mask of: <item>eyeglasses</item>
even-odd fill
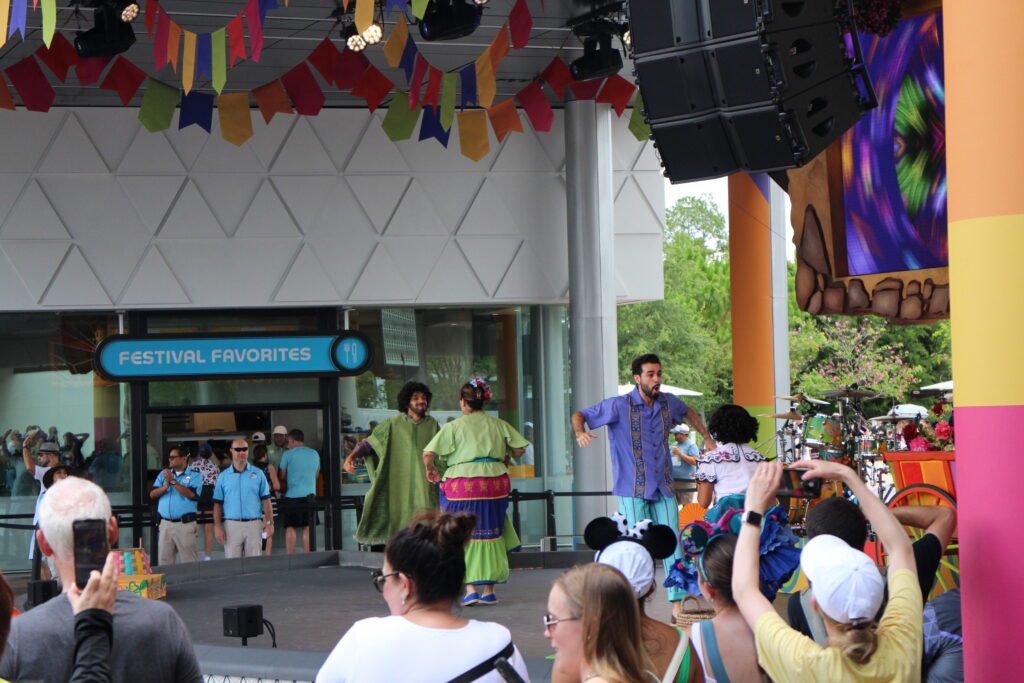
[[[382,570],[376,570],[370,573],[375,588],[379,593],[383,593],[383,586],[387,578],[398,575],[402,572],[396,571],[384,574]]]
[[[543,623],[546,628],[550,629],[557,624],[562,622],[575,621],[579,620],[579,617],[573,617],[557,618],[547,612],[543,616]]]
[[[242,452],[246,452],[250,449],[247,447],[232,447],[231,449],[232,451],[241,453]]]

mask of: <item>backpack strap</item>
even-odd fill
[[[469,683],[475,681],[495,668],[495,661],[501,658],[510,659],[513,655],[515,650],[513,642],[511,640],[502,650],[488,658],[479,664],[461,674],[451,679],[447,683]]]
[[[708,663],[716,680],[716,683],[731,683],[727,674],[722,660],[711,620],[706,620],[699,623],[701,631],[702,638],[707,655]]]

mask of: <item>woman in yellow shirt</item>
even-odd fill
[[[776,462],[761,464],[750,483],[746,497],[746,511],[734,558],[733,597],[754,633],[760,666],[776,683],[823,681],[919,682],[923,644],[922,623],[922,601],[911,544],[904,529],[884,504],[859,480],[852,469],[834,462],[803,461],[793,466],[809,469],[802,478],[838,480],[852,490],[889,556],[889,600],[880,622],[873,619],[882,603],[885,583],[871,559],[834,536],[824,535],[813,538],[802,550],[801,565],[813,589],[812,606],[822,616],[829,639],[825,648],[788,626],[758,589],[758,546],[760,517],[775,501],[782,477],[782,465]]]

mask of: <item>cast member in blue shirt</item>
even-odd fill
[[[274,534],[270,487],[264,474],[248,462],[249,445],[245,439],[235,439],[231,445],[232,465],[219,474],[213,494],[215,535],[219,543],[224,546],[226,558],[260,556],[262,549],[262,531],[266,531],[268,536]]]
[[[632,525],[646,518],[670,526],[678,536],[679,531],[678,510],[672,487],[672,464],[668,443],[671,428],[684,420],[704,436],[706,448],[715,448],[715,443],[700,417],[674,395],[660,393],[662,369],[659,357],[653,354],[644,354],[633,361],[631,370],[636,387],[629,394],[609,398],[572,415],[572,426],[578,446],[583,449],[598,437],[589,430],[607,425],[610,440],[613,483],[613,493],[618,499],[619,510]],[[680,588],[667,589],[675,613],[684,594]],[[663,560],[666,574],[682,556],[677,546],[675,556]]]
[[[158,501],[157,508],[160,518],[158,543],[159,549],[158,565],[173,565],[176,555],[180,562],[197,562],[197,500],[202,487],[202,475],[188,467],[188,454],[182,446],[175,446],[168,454],[169,467],[161,471],[157,476],[150,494],[151,499]]]
[[[282,517],[286,532],[286,553],[291,554],[295,552],[297,534],[296,529],[301,529],[303,550],[310,552],[310,518],[315,512],[309,507],[316,493],[316,479],[320,469],[320,456],[315,450],[304,445],[304,434],[302,429],[291,429],[288,435],[289,449],[283,455],[278,471],[279,478],[285,490],[285,499],[282,503]]]

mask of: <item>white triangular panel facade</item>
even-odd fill
[[[174,304],[187,304],[191,301],[156,245],[152,245],[143,258],[133,278],[127,286],[121,300],[124,304],[147,305]]]
[[[413,291],[406,281],[398,265],[385,248],[379,244],[365,267],[359,280],[349,297],[352,301],[364,301],[371,302],[408,300],[413,297]]]
[[[95,272],[85,259],[81,251],[73,247],[65,259],[43,298],[43,303],[49,306],[87,307],[106,306],[112,304],[109,297],[96,276]]]
[[[40,173],[106,173],[110,170],[81,124],[76,114],[72,112],[67,117],[54,142],[39,168]]]
[[[292,237],[300,234],[294,220],[282,202],[272,184],[267,179],[261,186],[249,207],[238,228],[233,234],[236,238],[249,237]]]
[[[68,239],[70,236],[65,226],[36,180],[31,180],[25,187],[7,217],[0,232],[0,239],[36,239],[57,240]]]
[[[457,241],[464,254],[471,265],[477,277],[483,285],[489,295],[493,296],[499,284],[504,278],[512,261],[524,240],[517,237],[508,238],[492,237],[460,237]]]
[[[196,238],[219,239],[225,237],[225,232],[203,196],[196,187],[194,181],[190,180],[181,191],[167,217],[158,235],[162,239],[185,238]]]
[[[309,245],[304,245],[295,259],[277,292],[274,298],[276,302],[293,303],[335,302],[338,298],[338,293],[312,249]]]

